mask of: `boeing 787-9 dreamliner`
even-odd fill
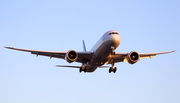
[[[132,51],[129,53],[115,52],[115,50],[119,45],[121,41],[121,39],[119,34],[117,31],[111,30],[112,31],[107,31],[99,40],[95,45],[90,51],[86,51],[86,49],[84,41],[83,40],[83,45],[84,51],[82,52],[77,52],[74,50],[70,50],[66,52],[54,51],[48,51],[32,50],[24,49],[9,47],[4,47],[10,49],[23,51],[27,52],[31,52],[31,54],[46,56],[55,58],[65,59],[68,63],[77,62],[81,63],[83,65],[81,66],[71,66],[57,65],[57,67],[64,67],[79,68],[79,71],[82,72],[82,71],[87,72],[94,72],[98,67],[100,68],[104,68],[109,66],[102,66],[106,63],[107,64],[111,64],[111,66],[109,69],[109,73],[113,72],[115,73],[117,69],[114,65],[115,63],[127,61],[129,64],[133,64],[137,62],[142,58],[150,58],[155,56],[159,54],[162,54],[174,52],[176,51],[159,52],[155,53],[137,53],[136,51]]]

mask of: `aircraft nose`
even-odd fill
[[[119,46],[121,39],[119,35],[111,35],[110,38],[112,44],[110,45],[113,46],[116,48]]]
[[[118,48],[117,47],[119,46],[120,42],[120,38],[113,38],[113,43],[114,47]]]

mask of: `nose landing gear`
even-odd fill
[[[114,63],[114,61],[112,61],[111,65],[112,63],[112,67],[110,67],[109,72],[109,73],[113,72],[116,73],[117,69],[115,66],[113,69]]]
[[[109,73],[114,72],[115,74],[117,70],[116,66],[115,68],[111,67],[110,66]]]

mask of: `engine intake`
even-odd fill
[[[127,59],[128,63],[132,64],[136,63],[139,59],[139,54],[137,52],[133,51],[131,52],[127,55]]]
[[[77,52],[73,50],[69,50],[66,54],[65,59],[68,63],[71,63],[77,60],[78,56]]]

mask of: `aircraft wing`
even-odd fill
[[[29,52],[32,54],[34,54],[38,56],[38,55],[50,57],[50,59],[53,58],[65,59],[66,52],[52,51],[47,51],[35,50],[23,49],[10,47],[6,47],[4,48],[10,49],[22,51]],[[78,56],[77,60],[75,61],[78,62],[82,63],[85,61],[83,60],[90,61],[92,57],[92,53],[90,52],[77,52]]]
[[[127,53],[115,52],[115,55],[111,55],[113,56],[110,58],[114,59],[115,64],[117,62],[122,62],[127,61],[127,55],[130,53]],[[174,51],[166,51],[168,52],[163,52],[149,53],[138,53],[141,60],[143,58],[149,58],[157,56],[156,55],[169,53],[176,52]]]

